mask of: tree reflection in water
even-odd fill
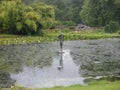
[[[7,72],[1,72],[0,70],[0,88],[9,88],[14,85],[15,82],[16,81],[11,78],[9,73]]]
[[[52,62],[53,53],[50,52],[53,51],[49,48],[49,44],[42,44],[44,45],[40,44],[36,45],[34,44],[30,44],[32,45],[11,45],[5,46],[7,45],[0,46],[0,87],[9,87],[14,84],[14,79],[13,81],[10,75],[10,73],[15,73],[15,74],[19,73],[23,71],[23,68],[24,66],[41,68],[52,66],[51,65],[53,61]]]
[[[96,77],[101,76],[116,77],[120,77],[120,52],[119,54],[120,48],[119,43],[116,39],[116,41],[112,41],[112,40],[106,43],[106,41],[98,40],[100,41],[97,41],[85,42],[85,45],[83,46],[78,46],[81,48],[78,48],[74,46],[73,50],[71,50],[71,54],[75,63],[80,67],[79,69],[79,73],[82,74],[83,77]]]
[[[34,44],[30,44],[32,45],[16,45],[4,46],[0,46],[0,58],[1,56],[0,61],[1,61],[0,66],[0,72],[1,70],[3,71],[7,71],[13,73],[18,73],[22,71],[23,70],[23,66],[36,67],[40,68],[47,67],[51,66],[53,58],[53,53],[50,52],[52,51],[50,47],[49,49],[49,44],[42,44],[44,45],[40,44],[36,45]]]

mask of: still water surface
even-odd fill
[[[58,86],[63,85],[61,86],[66,86],[74,84],[79,84],[79,83],[83,84],[83,79],[84,78],[80,77],[79,71],[79,67],[75,65],[75,64],[72,59],[72,57],[71,57],[69,52],[71,51],[68,50],[64,50],[65,53],[64,53],[62,57],[60,56],[59,58],[58,56],[53,58],[53,61],[50,67],[39,68],[37,67],[31,67],[25,66],[23,67],[23,71],[21,73],[15,74],[11,74],[11,77],[16,80],[18,84],[26,87],[38,88],[43,87],[49,87]]]
[[[45,87],[62,86],[67,86],[75,84],[80,84],[85,85],[85,84],[84,80],[89,77],[94,77],[109,76],[113,76],[120,77],[120,40],[118,39],[102,39],[100,40],[93,40],[73,41],[66,41],[65,40],[63,49],[64,53],[62,54],[58,53],[59,49],[59,44],[58,42],[50,43],[30,44],[22,45],[1,45],[0,48],[0,62],[1,60],[0,67],[0,87],[10,87],[11,85],[18,84],[16,85],[32,88],[41,88]]]

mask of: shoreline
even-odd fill
[[[96,81],[90,82],[87,86],[83,86],[78,84],[69,86],[57,86],[50,88],[27,88],[20,86],[15,86],[17,85],[10,87],[12,88],[0,88],[0,90],[120,90],[120,85],[119,87],[120,83],[120,80],[114,81],[100,80],[101,81]]]
[[[0,35],[0,45],[12,45],[15,44],[13,45],[20,44],[31,44],[36,43],[49,42],[53,42],[58,41],[58,37],[57,39],[58,34],[54,34],[56,35],[46,35],[42,37],[40,36],[26,36],[12,35]],[[71,35],[65,34],[64,37],[64,41],[80,40],[96,40],[101,39],[116,38],[120,38],[120,35],[118,34],[105,34],[101,35],[103,34],[97,34],[99,35],[95,34],[89,34],[91,35],[85,34],[69,34]]]

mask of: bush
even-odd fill
[[[104,27],[104,31],[108,33],[115,33],[120,29],[119,24],[118,22],[112,21]]]
[[[75,26],[76,24],[72,21],[64,21],[63,20],[62,25],[69,26]]]
[[[43,4],[35,4],[29,5],[29,6],[22,3],[19,3],[15,0],[12,1],[14,2],[7,1],[9,0],[5,1],[7,0],[2,0],[2,3],[0,3],[0,12],[1,10],[0,15],[0,33],[11,34],[28,35],[40,35],[38,34],[42,35],[41,31],[38,30],[49,28],[55,20],[54,7],[49,5]]]
[[[120,34],[120,30],[116,33]]]

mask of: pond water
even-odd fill
[[[15,84],[19,85],[17,86],[22,86],[32,88],[55,87],[53,86],[67,86],[75,84],[79,84],[86,85],[85,80],[88,78],[110,77],[120,77],[120,39],[101,39],[99,40],[92,40],[72,41],[66,41],[65,40],[63,49],[64,53],[59,53],[59,42],[49,43],[32,44],[16,45],[1,45],[0,48],[0,87],[9,87]]]

